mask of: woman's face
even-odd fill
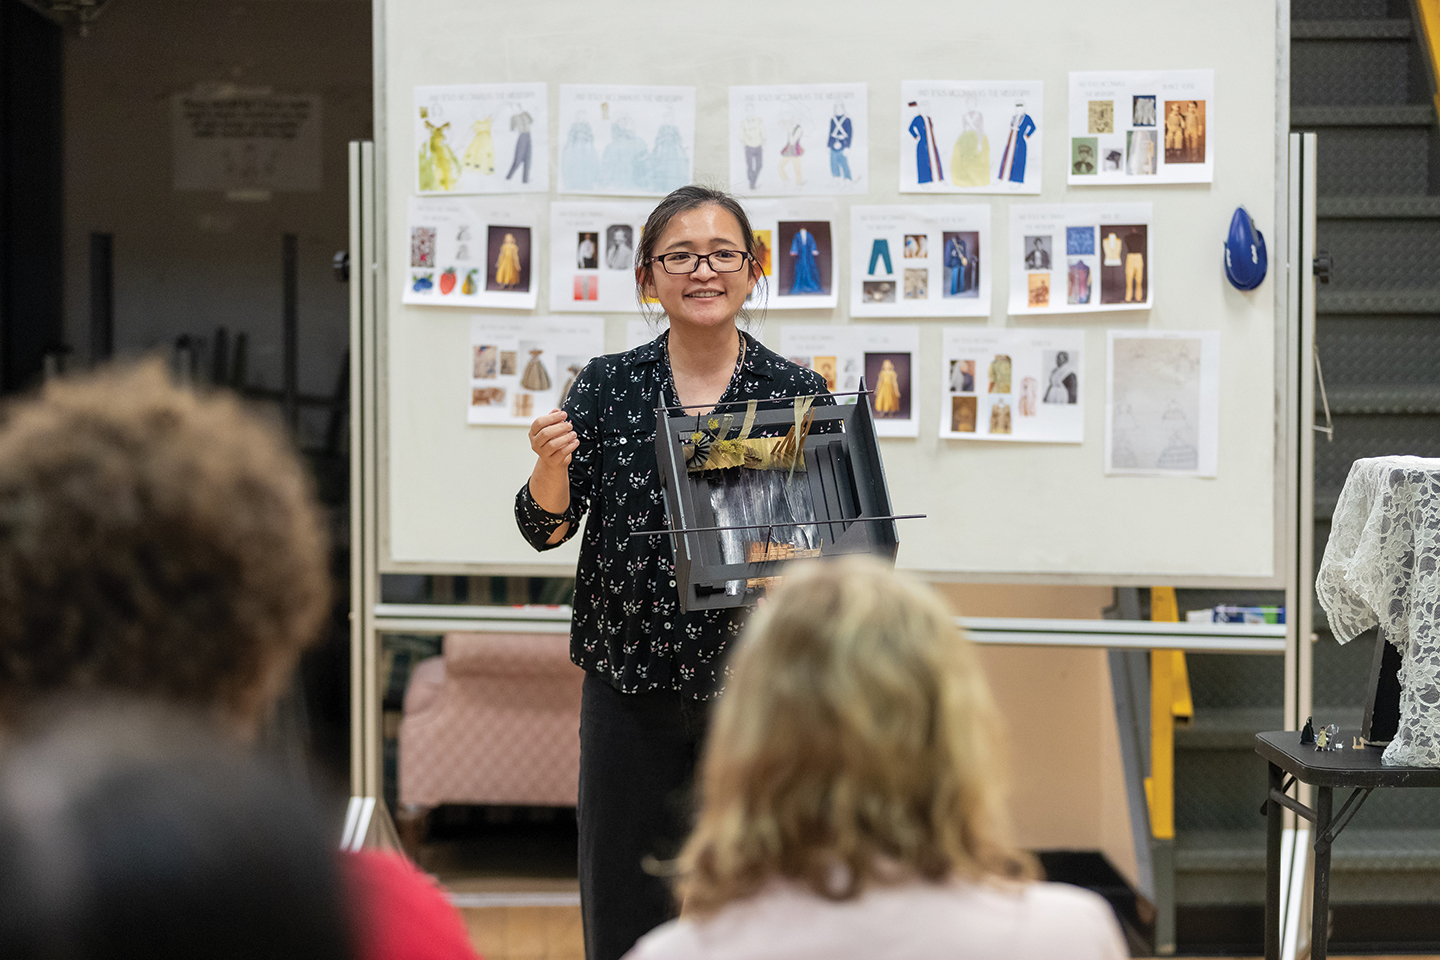
[[[753,261],[748,261],[740,271],[726,274],[716,273],[707,262],[702,262],[692,274],[670,275],[658,261],[648,265],[648,276],[642,276],[645,294],[658,299],[673,327],[704,329],[734,324],[735,318],[757,282]],[[722,250],[745,252],[747,248],[740,225],[733,215],[718,205],[707,204],[677,214],[666,227],[658,239],[650,256],[657,257],[673,253],[707,254]]]

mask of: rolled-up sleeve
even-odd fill
[[[557,514],[545,510],[535,501],[527,478],[517,493],[515,504],[516,523],[521,535],[538,551],[553,549],[573,537],[589,508],[591,495],[600,461],[598,451],[598,418],[602,362],[594,359],[578,374],[562,406],[580,441],[568,467],[570,502],[565,511]],[[562,539],[554,543],[547,542],[558,527],[567,522],[571,525]]]

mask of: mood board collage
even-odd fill
[[[765,279],[751,299],[775,320],[779,311],[847,308],[837,322],[773,324],[759,334],[773,350],[822,374],[834,392],[855,392],[863,376],[881,436],[918,437],[921,405],[939,401],[939,437],[956,440],[1081,444],[1090,376],[1082,364],[1085,330],[1066,326],[991,327],[992,281],[1005,283],[1009,316],[1145,311],[1153,305],[1151,202],[1010,202],[1007,250],[996,247],[988,195],[1035,196],[1041,193],[1044,85],[1037,81],[903,81],[899,129],[871,130],[867,83],[730,86],[727,131],[729,188],[747,207]],[[409,256],[402,295],[404,304],[471,308],[469,424],[522,425],[562,402],[582,367],[605,349],[605,315],[628,314],[626,348],[654,338],[635,301],[634,251],[655,200],[695,178],[696,88],[559,84],[554,125],[546,82],[415,87],[414,94],[415,174],[408,209]],[[1213,181],[1213,70],[1071,72],[1068,91],[1067,186],[1205,183]],[[1218,333],[1109,330],[1106,386],[1106,473],[1214,476],[1218,411]],[[918,202],[870,205],[872,133],[878,150],[899,148],[899,193],[940,195]],[[940,357],[921,357],[920,326],[896,320],[970,320],[942,327]],[[939,396],[917,396],[920,363],[939,364]]]

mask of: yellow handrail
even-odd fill
[[[1151,650],[1151,776],[1144,779],[1152,836],[1158,839],[1173,839],[1175,835],[1174,816],[1174,726],[1177,719],[1187,723],[1193,716],[1193,706],[1184,651],[1175,650]],[[1178,605],[1174,587],[1151,587],[1151,620],[1157,622],[1178,622]]]
[[[1432,83],[1433,100],[1439,117],[1440,115],[1440,0],[1414,0],[1423,35],[1420,40],[1428,56]]]

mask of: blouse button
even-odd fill
[[[674,580],[670,580],[668,584],[672,587],[676,586],[676,581]]]
[[[627,438],[623,437],[619,437],[619,443],[624,446],[627,442]]]
[[[672,625],[670,622],[666,622],[663,626],[667,629],[672,629]]]

